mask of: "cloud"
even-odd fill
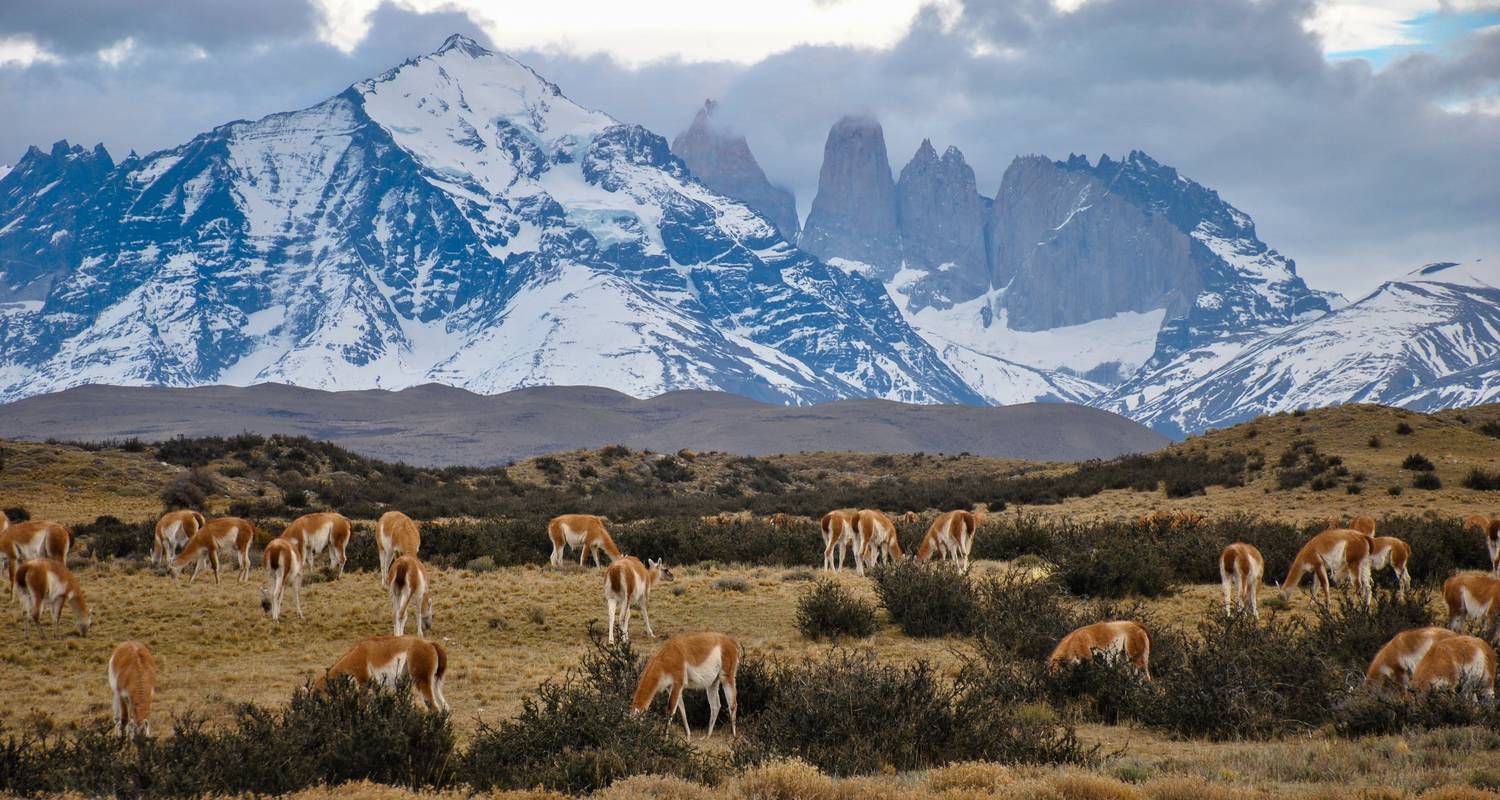
[[[29,37],[48,50],[61,54],[93,53],[130,37],[140,44],[154,46],[171,45],[196,46],[209,49],[233,43],[301,38],[313,30],[316,18],[307,0],[156,0],[143,3],[122,4],[116,0],[46,0],[39,2],[20,1],[0,4],[0,30]]]
[[[1219,192],[1256,218],[1263,239],[1295,259],[1313,285],[1357,294],[1422,262],[1500,253],[1500,116],[1493,112],[1500,89],[1500,28],[1465,33],[1436,53],[1414,52],[1375,70],[1362,60],[1328,61],[1316,20],[1326,5],[1304,0],[1097,0],[1059,5],[1047,0],[945,2],[921,10],[900,39],[885,47],[802,45],[747,63],[666,58],[637,63],[543,46],[513,52],[580,102],[673,137],[707,96],[721,100],[719,118],[744,133],[772,180],[793,187],[804,215],[811,204],[827,129],[844,113],[871,113],[883,122],[896,171],[924,138],[963,149],[986,193],[995,192],[1004,169],[1017,154],[1122,153],[1140,148]],[[0,61],[26,44],[30,59],[13,58],[0,72],[0,164],[15,160],[27,145],[65,137],[88,144],[102,140],[115,153],[172,146],[225,121],[307,106],[421,52],[430,51],[455,30],[488,42],[493,20],[458,10],[419,13],[382,3],[355,47],[325,43],[322,11],[274,0],[256,20],[226,6],[227,21],[168,3],[139,19],[75,25],[100,5],[69,0],[70,15],[3,4]],[[170,13],[190,18],[159,26],[148,21]],[[118,54],[112,66],[99,52]]]

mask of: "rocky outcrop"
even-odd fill
[[[1191,240],[1162,215],[1153,214],[1113,191],[1104,182],[1090,173],[1068,170],[1047,159],[1033,156],[1015,159],[1005,173],[993,210],[991,261],[996,285],[1008,287],[1001,300],[1012,329],[1034,331],[1084,323],[1126,312],[1167,308],[1169,317],[1184,315],[1202,285],[1191,256]]]
[[[61,140],[48,151],[32,146],[17,164],[0,177],[0,216],[9,228],[0,239],[0,301],[39,299],[46,296],[52,285],[78,258],[80,228],[88,225],[89,219],[80,217],[80,210],[96,196],[115,164],[101,143],[90,150]]]
[[[977,192],[974,172],[958,149],[950,145],[940,158],[929,141],[924,140],[912,158],[902,170],[896,186],[901,246],[907,268],[928,273],[905,291],[912,307],[947,307],[957,302],[974,298],[989,288],[989,269],[985,238],[985,209],[983,199]]]
[[[818,190],[798,246],[823,260],[842,259],[869,265],[874,276],[887,280],[894,276],[901,263],[901,252],[897,200],[882,129],[878,122],[868,117],[844,117],[833,126],[826,140]]]
[[[771,184],[749,147],[745,137],[726,129],[713,118],[718,104],[710,99],[698,112],[689,128],[674,139],[671,146],[672,153],[682,159],[694,176],[715,192],[744,203],[772,223],[784,239],[795,243],[799,232],[799,219],[792,191]]]

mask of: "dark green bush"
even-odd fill
[[[154,524],[149,522],[135,523],[125,523],[112,515],[98,516],[95,521],[73,527],[75,536],[87,546],[88,553],[97,558],[122,558],[146,556],[152,551],[154,540]]]
[[[162,491],[160,496],[166,510],[183,509],[205,510],[208,497],[221,491],[218,481],[211,472],[200,467],[195,467],[173,479]]]
[[[989,760],[1003,763],[1084,764],[1094,761],[1097,750],[1080,745],[1072,728],[1035,715],[1020,714],[1014,704],[995,692],[993,687],[967,674],[949,682],[924,660],[902,665],[882,665],[870,654],[836,650],[821,659],[777,665],[768,670],[770,702],[742,732],[743,741],[736,748],[736,758],[744,764],[770,757],[799,757],[831,774],[846,775],[879,772],[887,769],[914,770],[962,760]]]
[[[1434,472],[1419,472],[1413,479],[1412,484],[1413,488],[1428,490],[1439,490],[1442,486],[1441,480]]]
[[[1500,491],[1500,472],[1494,473],[1489,473],[1475,466],[1466,476],[1463,481],[1463,486],[1470,489],[1482,491]]]
[[[1401,469],[1415,471],[1425,471],[1429,472],[1435,469],[1434,464],[1426,457],[1419,453],[1413,453],[1406,456],[1401,465]]]
[[[820,579],[803,594],[797,602],[796,617],[797,627],[805,637],[812,639],[850,637],[862,638],[872,635],[876,630],[875,608],[868,602],[854,596],[834,580]]]
[[[1399,435],[1410,435],[1415,432],[1411,425],[1403,421],[1397,424],[1394,431]]]
[[[1339,735],[1349,738],[1402,734],[1418,731],[1461,726],[1482,726],[1492,730],[1500,729],[1500,713],[1494,705],[1477,700],[1469,686],[1462,692],[1442,690],[1408,693],[1366,690],[1361,686],[1349,690],[1333,708],[1333,727]]]
[[[1055,565],[1058,579],[1075,596],[1117,598],[1128,596],[1159,597],[1175,591],[1181,579],[1162,548],[1153,546],[1148,535],[1120,525],[1078,525],[1062,527],[1059,542],[1050,556]]]
[[[1478,426],[1477,430],[1483,434],[1491,437],[1500,438],[1500,420],[1491,420],[1485,422]]]
[[[973,630],[976,607],[975,592],[966,575],[946,564],[934,562],[919,564],[907,560],[883,565],[870,572],[877,595],[893,621],[910,637],[933,637],[969,633]]]

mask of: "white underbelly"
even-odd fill
[[[384,686],[394,686],[402,676],[406,675],[407,653],[398,653],[389,661],[379,666],[371,665],[369,670],[371,680]]]
[[[704,660],[697,664],[686,664],[684,668],[685,676],[685,687],[695,689],[706,689],[713,685],[721,677],[723,660],[721,647],[716,646],[709,652]]]

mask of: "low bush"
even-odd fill
[[[1420,472],[1414,477],[1411,487],[1424,490],[1436,490],[1441,489],[1442,485],[1441,481],[1435,472]]]
[[[1401,421],[1395,427],[1395,432],[1399,435],[1410,435],[1414,433],[1414,429],[1406,421]]]
[[[1482,491],[1500,491],[1500,472],[1490,473],[1475,467],[1464,477],[1463,486],[1470,489]]]
[[[797,627],[804,636],[811,639],[850,637],[866,637],[872,635],[876,630],[875,608],[872,604],[854,596],[840,584],[832,580],[824,579],[818,581],[800,597],[797,603],[796,616]]]
[[[1427,457],[1419,453],[1412,453],[1403,459],[1401,467],[1403,470],[1432,472],[1436,467]]]
[[[200,467],[195,467],[175,478],[163,488],[160,497],[167,510],[186,509],[206,510],[208,497],[221,491],[217,480],[212,473]]]
[[[1064,525],[1050,557],[1056,567],[1055,573],[1063,585],[1074,595],[1089,597],[1118,598],[1132,595],[1142,597],[1159,597],[1173,592],[1181,580],[1165,550],[1154,545],[1150,535],[1129,527],[1117,525]]]
[[[1477,700],[1472,691],[1475,687],[1464,687],[1464,691],[1440,690],[1406,693],[1383,690],[1369,690],[1360,687],[1350,689],[1334,708],[1332,718],[1334,730],[1341,736],[1353,738],[1368,736],[1393,735],[1431,729],[1472,725],[1500,729],[1500,712],[1493,704]]]
[[[875,568],[871,573],[877,595],[893,621],[910,637],[933,637],[970,633],[974,626],[976,599],[974,589],[966,575],[943,563],[918,564],[913,562],[903,561]]]
[[[870,654],[836,650],[820,659],[777,665],[768,671],[770,701],[742,732],[743,740],[736,749],[736,758],[742,765],[773,758],[798,757],[828,773],[844,776],[893,770],[915,770],[968,759],[1030,764],[1084,764],[1094,761],[1097,751],[1080,744],[1073,730],[1049,715],[1030,715],[994,691],[994,687],[965,675],[949,682],[925,660],[901,665],[882,665]]]
[[[123,558],[147,556],[152,551],[155,534],[154,524],[149,522],[135,523],[126,523],[111,515],[104,515],[96,518],[93,522],[76,526],[72,529],[78,540],[85,544],[87,552],[95,558]]]

